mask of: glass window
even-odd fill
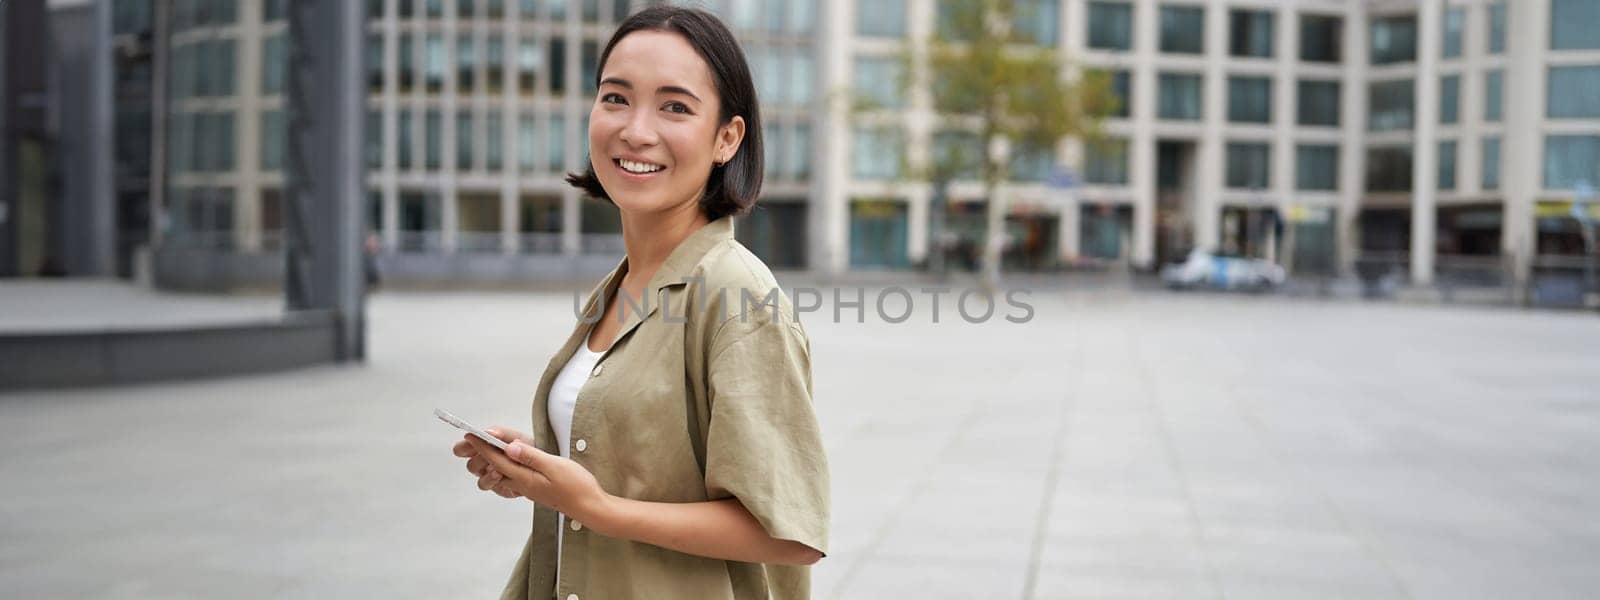
[[[264,22],[270,22],[286,18],[286,7],[288,0],[263,0],[262,5]],[[379,0],[368,0],[368,16],[372,18],[379,18],[383,16],[383,2]],[[148,6],[150,3],[145,0],[137,0],[133,2],[121,2],[125,4],[136,4]]]
[[[231,39],[213,41],[212,54],[211,89],[213,94],[219,96],[232,96],[235,92],[235,79],[239,71],[235,61],[236,41]]]
[[[413,35],[402,32],[398,36],[397,61],[397,73],[399,81],[399,87],[402,92],[410,91],[412,87],[415,68],[415,52]]]
[[[1110,73],[1111,90],[1118,100],[1117,109],[1109,116],[1126,118],[1130,116],[1133,99],[1131,87],[1131,73],[1126,70],[1119,70]]]
[[[286,132],[285,120],[282,111],[274,110],[260,113],[260,168],[264,171],[277,171],[283,169]]]
[[[1229,98],[1228,113],[1230,122],[1253,123],[1270,123],[1272,119],[1272,79],[1267,77],[1229,77]]]
[[[537,168],[536,153],[538,142],[537,122],[532,115],[524,114],[519,117],[518,128],[518,138],[517,149],[519,170],[526,172],[532,172]]]
[[[906,32],[905,0],[879,0],[864,2],[856,2],[857,34],[864,36],[893,37],[903,37]]]
[[[782,76],[783,52],[775,46],[762,46],[746,50],[746,54],[752,65],[754,82],[756,86],[758,98],[770,104],[779,105],[787,103],[781,88],[784,81]]]
[[[1411,146],[1368,147],[1366,159],[1366,189],[1371,192],[1397,192],[1412,191],[1412,169],[1413,155]]]
[[[1596,34],[1596,27],[1600,22],[1600,3],[1593,0],[1552,0],[1551,9],[1551,50],[1600,49],[1600,34]]]
[[[1459,95],[1460,79],[1459,75],[1449,75],[1441,78],[1440,91],[1440,124],[1453,124],[1458,122],[1459,112]]]
[[[852,200],[850,210],[850,266],[858,268],[904,268],[910,265],[907,254],[908,224],[908,211],[905,203],[892,200]]]
[[[504,126],[502,115],[497,111],[491,111],[487,114],[485,131],[486,139],[486,168],[491,171],[501,171],[504,161]]]
[[[538,0],[518,0],[518,10],[520,18],[525,19],[531,19],[535,18],[539,15],[538,4]]]
[[[213,167],[215,171],[229,171],[235,167],[235,113],[231,111],[213,113],[215,142],[214,150],[216,154],[213,159]]]
[[[752,30],[757,29],[757,22],[763,9],[757,6],[757,0],[731,0],[730,5],[722,13],[728,21],[728,28],[736,30]]]
[[[367,37],[365,58],[369,90],[375,92],[381,91],[383,87],[384,73],[383,55],[384,51],[384,39],[382,33],[369,33]]]
[[[1549,118],[1555,119],[1576,118],[1600,118],[1600,66],[1573,66],[1571,67],[1552,67],[1549,72],[1547,111]]]
[[[428,34],[425,40],[425,79],[427,90],[436,92],[442,89],[446,68],[446,62],[444,40],[440,34]]]
[[[1230,52],[1232,56],[1270,58],[1273,54],[1274,28],[1274,13],[1263,10],[1233,10],[1230,14]]]
[[[1337,191],[1339,166],[1338,145],[1299,145],[1296,154],[1296,189],[1308,191]]]
[[[785,166],[783,160],[784,144],[781,126],[769,121],[763,123],[761,129],[761,141],[763,149],[763,168],[767,177],[775,180],[787,178],[783,170]]]
[[[561,172],[566,168],[565,127],[564,117],[560,115],[551,115],[548,122],[546,140],[546,159],[549,170],[557,172]],[[579,131],[580,137],[587,137],[587,131]]]
[[[475,72],[477,59],[473,37],[460,37],[457,43],[457,86],[460,91],[470,93],[475,85]]]
[[[573,0],[546,0],[546,5],[548,6],[550,15],[553,20],[564,20],[568,13],[568,5]]]
[[[599,0],[582,0],[581,11],[581,16],[584,23],[594,23],[599,21]]]
[[[411,170],[414,166],[413,155],[414,141],[413,132],[414,122],[411,111],[404,109],[397,111],[397,166],[399,170]]]
[[[1487,190],[1498,190],[1500,181],[1500,149],[1501,145],[1499,137],[1485,137],[1482,142],[1482,189]]]
[[[536,40],[529,38],[524,38],[519,42],[518,51],[518,85],[521,93],[527,95],[533,95],[537,87],[537,76],[543,60],[541,47]]]
[[[457,13],[459,18],[464,20],[472,18],[475,14],[475,8],[474,4],[476,0],[456,0]]]
[[[856,95],[875,107],[896,108],[903,106],[903,101],[900,87],[902,74],[902,69],[898,59],[893,57],[857,56],[855,66],[854,76]]]
[[[794,178],[800,180],[808,179],[811,174],[811,151],[810,126],[805,124],[797,124],[790,130],[790,134],[787,138],[787,149],[785,153],[787,161],[787,172]]]
[[[383,144],[382,111],[368,109],[365,117],[364,132],[366,141],[365,152],[366,166],[370,169],[376,170],[382,168],[383,156]]]
[[[1109,139],[1096,143],[1085,143],[1084,181],[1091,184],[1106,185],[1126,185],[1128,181],[1128,141],[1124,139]]]
[[[485,0],[485,11],[487,16],[492,19],[500,19],[504,17],[505,13],[505,0]]]
[[[486,79],[490,92],[497,92],[503,89],[505,78],[505,54],[504,39],[498,35],[491,35],[486,41],[485,45],[486,57]]]
[[[548,69],[551,92],[556,95],[564,94],[566,87],[566,78],[565,61],[566,43],[563,38],[557,37],[551,39],[549,44]]]
[[[1378,65],[1409,62],[1414,62],[1416,55],[1416,18],[1412,15],[1379,18],[1372,20],[1370,46],[1371,64]]]
[[[1159,78],[1158,114],[1161,119],[1182,120],[1200,120],[1202,113],[1201,76],[1192,74],[1160,73]]]
[[[1590,186],[1600,185],[1600,135],[1552,135],[1546,137],[1544,161],[1544,188],[1555,190],[1566,190],[1573,189],[1579,181],[1587,181]]]
[[[962,179],[977,179],[980,174],[980,162],[985,154],[983,145],[979,140],[977,134],[968,131],[952,130],[944,130],[934,134],[931,160],[935,161],[934,168],[938,170],[937,176],[944,176],[951,180]]]
[[[396,0],[398,17],[401,19],[408,19],[415,16],[414,5],[414,0]]]
[[[262,48],[261,87],[263,95],[276,95],[283,92],[286,81],[287,72],[284,36],[280,34],[264,38]]]
[[[1440,141],[1438,147],[1437,176],[1437,187],[1441,190],[1452,190],[1456,188],[1456,170],[1457,144],[1454,140]]]
[[[1369,130],[1378,131],[1409,129],[1413,126],[1414,104],[1414,85],[1412,79],[1399,80],[1373,83],[1369,88]]]
[[[1300,20],[1301,28],[1300,57],[1302,61],[1337,63],[1341,61],[1342,35],[1342,18],[1329,16],[1302,15]]]
[[[1486,121],[1495,122],[1500,121],[1502,117],[1503,71],[1499,70],[1494,70],[1486,73],[1485,86],[1485,112],[1484,116]]]
[[[781,3],[788,8],[787,21],[787,30],[792,33],[806,34],[811,32],[815,26],[816,14],[814,2],[785,2]]]
[[[852,150],[853,176],[858,179],[893,179],[899,177],[900,169],[900,154],[903,146],[899,130],[889,127],[857,129],[854,134]]]
[[[425,6],[426,16],[436,18],[442,17],[443,13],[443,0],[424,0]]]
[[[1032,143],[1020,142],[1012,145],[1008,163],[1009,179],[1013,181],[1034,182],[1042,182],[1048,178],[1055,164],[1055,155],[1053,146]]]
[[[1160,51],[1166,53],[1185,53],[1198,54],[1203,52],[1204,28],[1204,8],[1193,6],[1163,6],[1160,10]]]
[[[1014,37],[1020,41],[1041,46],[1053,46],[1057,44],[1059,19],[1059,0],[1014,0],[1012,33]]]
[[[151,28],[151,3],[147,0],[116,0],[113,6],[113,31],[118,34],[124,34],[137,33]]]
[[[1447,59],[1460,57],[1462,49],[1462,39],[1465,21],[1465,7],[1453,7],[1446,10],[1444,15],[1442,56]]]
[[[794,106],[806,106],[813,102],[816,85],[814,81],[814,59],[808,46],[793,52],[790,56],[790,67],[787,71],[790,78],[788,87],[791,101]]]
[[[210,23],[214,25],[233,25],[237,20],[238,4],[238,0],[212,0],[210,8]]]
[[[1337,81],[1317,81],[1303,80],[1298,82],[1297,123],[1304,126],[1324,126],[1335,127],[1339,125],[1341,110],[1341,84]]]
[[[442,116],[438,110],[427,110],[424,117],[424,137],[425,151],[424,156],[425,168],[429,170],[438,170],[442,163]]]
[[[1264,189],[1270,186],[1270,145],[1263,143],[1228,143],[1226,149],[1227,164],[1226,169],[1226,184],[1228,188],[1247,189]]]
[[[598,42],[591,40],[583,42],[581,50],[581,58],[579,75],[582,79],[582,88],[585,95],[592,95],[597,92],[598,80],[598,59],[599,49]]]
[[[1489,15],[1488,50],[1489,54],[1499,54],[1504,52],[1506,37],[1506,3],[1498,2],[1490,5],[1488,9]],[[1592,27],[1593,23],[1587,24]]]
[[[1132,5],[1121,2],[1093,1],[1088,4],[1087,28],[1088,47],[1094,49],[1121,51],[1132,50]]]

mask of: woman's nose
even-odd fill
[[[654,123],[648,111],[634,111],[621,131],[621,140],[632,146],[647,146],[654,145],[658,140],[655,130]]]

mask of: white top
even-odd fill
[[[570,458],[572,418],[578,395],[603,353],[590,351],[587,338],[580,345],[555,379],[548,397],[547,408],[548,418],[554,431],[560,455],[565,458]],[[567,525],[565,516],[561,514],[558,526],[557,555],[559,572],[562,538]]]

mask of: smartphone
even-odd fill
[[[503,451],[507,450],[508,446],[505,442],[469,423],[442,409],[436,408],[434,414],[442,421],[478,437]]]

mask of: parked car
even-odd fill
[[[1162,268],[1160,275],[1166,286],[1173,289],[1207,288],[1229,290],[1265,291],[1282,284],[1286,276],[1282,266],[1260,259],[1217,255],[1204,249],[1197,248],[1191,251],[1184,261],[1167,265]]]

